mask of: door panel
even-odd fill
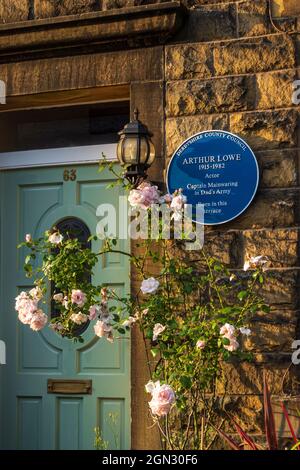
[[[41,236],[43,232],[67,217],[76,217],[85,223],[93,235],[97,224],[96,209],[100,203],[110,203],[118,207],[119,188],[107,191],[106,187],[112,178],[110,172],[97,173],[97,165],[70,167],[76,171],[76,181],[63,181],[64,168],[29,169],[1,172],[2,226],[1,238],[2,248],[1,273],[3,294],[1,298],[1,338],[7,343],[7,364],[2,371],[2,419],[0,425],[0,444],[3,449],[92,449],[94,442],[94,428],[99,427],[110,448],[130,448],[130,344],[129,337],[115,340],[114,345],[95,337],[92,323],[83,334],[85,342],[81,345],[62,338],[47,327],[37,334],[18,322],[14,306],[14,299],[20,291],[30,289],[33,281],[25,277],[23,270],[25,250],[16,250],[16,245],[22,241],[26,233],[31,233],[35,238]],[[129,261],[123,257],[109,254],[98,263],[93,281],[98,284],[104,283],[116,289],[120,294],[125,295],[129,292]],[[52,379],[93,380],[92,395],[56,395],[47,393],[47,380]],[[101,249],[101,241],[93,242],[93,250]],[[127,241],[120,242],[120,249],[128,250]],[[51,303],[49,298],[47,311],[49,315]]]

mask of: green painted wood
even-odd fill
[[[113,345],[102,339],[96,338],[91,324],[84,334],[85,344],[76,344],[59,336],[48,328],[37,334],[18,322],[13,300],[20,291],[32,288],[32,281],[26,278],[22,269],[24,253],[16,250],[16,246],[28,232],[37,237],[65,217],[76,217],[85,222],[93,235],[97,224],[96,209],[100,203],[111,203],[117,206],[120,189],[108,190],[106,186],[112,178],[109,172],[97,173],[96,165],[76,166],[77,180],[65,182],[63,178],[64,168],[28,169],[1,173],[1,281],[0,338],[7,342],[7,365],[1,368],[1,381],[2,399],[0,430],[1,449],[94,449],[94,428],[99,426],[111,449],[130,449],[130,338],[117,339]],[[129,292],[129,265],[127,260],[117,255],[108,255],[98,263],[94,280],[97,284],[106,283],[125,295]],[[65,396],[47,394],[47,382],[48,378],[75,379],[90,379],[94,382],[92,395]],[[101,248],[101,241],[93,243],[94,250]],[[120,248],[127,250],[127,241],[122,241]]]

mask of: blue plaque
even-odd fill
[[[167,171],[167,184],[168,192],[172,193],[177,189],[182,188],[182,192],[187,198],[187,203],[195,206],[200,203],[204,205],[204,225],[211,225],[223,224],[236,218],[249,206],[254,197],[257,190],[259,179],[259,171],[257,161],[253,152],[246,142],[236,135],[225,131],[215,130],[210,130],[193,135],[179,146],[173,155]]]

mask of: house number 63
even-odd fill
[[[64,182],[65,181],[75,181],[77,177],[77,173],[75,169],[70,169],[72,170],[65,169],[63,175]]]

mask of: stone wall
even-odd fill
[[[151,4],[156,3],[162,3],[169,0],[1,0],[0,5],[0,22],[7,23],[69,15],[86,13]],[[266,5],[255,5],[255,0],[252,2],[237,0],[181,0],[187,7],[199,9],[203,5],[206,11],[210,10],[213,16],[215,11],[235,11],[234,3],[240,10],[240,19],[243,24],[247,23],[247,29],[253,25],[257,26],[256,32],[265,25],[265,16]],[[298,0],[271,0],[272,15],[277,18],[284,17],[296,16],[300,14],[300,4]]]
[[[240,416],[251,432],[260,434],[262,419],[262,370],[267,370],[272,392],[278,396],[299,394],[300,367],[292,367],[285,373],[291,361],[291,344],[296,337],[300,338],[299,293],[299,106],[292,104],[292,82],[299,77],[300,46],[298,0],[272,0],[274,19],[270,18],[267,0],[184,0],[190,12],[185,26],[166,46],[142,51],[138,50],[50,59],[1,66],[2,78],[13,77],[13,86],[8,82],[8,87],[14,88],[14,95],[71,88],[110,85],[118,83],[131,83],[133,105],[138,104],[143,111],[141,118],[147,122],[149,112],[145,105],[145,89],[147,98],[156,94],[157,115],[163,118],[156,126],[164,125],[165,149],[162,153],[168,160],[177,146],[189,136],[197,132],[210,129],[230,130],[245,139],[257,154],[261,172],[260,187],[254,201],[245,213],[229,224],[206,230],[206,242],[213,252],[234,270],[242,269],[246,253],[267,255],[272,262],[271,276],[264,289],[265,298],[273,307],[270,315],[258,315],[254,322],[254,335],[246,345],[254,354],[255,363],[227,365],[226,374],[232,402],[241,411]],[[4,23],[110,9],[152,3],[146,0],[0,0],[0,21]],[[134,416],[133,443],[135,448],[155,447],[154,432],[145,418],[147,414],[147,400],[143,387],[148,378],[141,338],[134,334],[133,343],[133,412]],[[142,54],[145,61],[145,67],[132,67]],[[51,80],[44,81],[43,77],[50,68],[55,72]],[[31,81],[22,79],[29,68],[32,72]],[[162,177],[163,167],[156,169],[155,177]],[[133,276],[133,288],[139,281]],[[165,101],[165,111],[160,110]],[[222,383],[217,388],[222,393]]]
[[[269,257],[272,267],[268,281],[264,289],[265,298],[272,306],[271,314],[257,316],[253,323],[254,334],[245,346],[254,353],[254,363],[227,365],[225,374],[232,401],[241,410],[239,417],[246,427],[255,434],[261,432],[262,418],[262,371],[266,370],[273,393],[278,396],[299,394],[300,367],[293,366],[286,372],[291,363],[291,345],[294,338],[300,338],[299,323],[299,153],[299,107],[292,103],[293,83],[299,76],[299,53],[297,48],[299,25],[299,17],[286,17],[287,8],[279,21],[270,17],[267,0],[249,0],[241,2],[206,2],[191,1],[193,8],[185,28],[178,36],[179,43],[166,46],[165,65],[166,87],[166,158],[170,158],[175,149],[189,136],[197,132],[209,129],[223,129],[237,134],[247,141],[254,151],[259,163],[261,175],[259,190],[254,201],[246,212],[234,221],[214,229],[206,228],[206,244],[234,270],[242,269],[246,253],[252,255],[262,254]],[[220,383],[219,391],[224,390]]]

